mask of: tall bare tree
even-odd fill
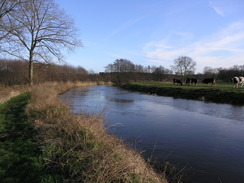
[[[32,85],[33,83],[33,67],[35,62],[49,62],[54,59],[58,61],[63,61],[63,56],[61,52],[64,48],[71,50],[78,46],[82,46],[81,42],[77,38],[77,31],[74,26],[74,22],[63,12],[53,0],[26,0],[20,4],[16,5],[17,11],[9,12],[4,18],[4,22],[9,26],[3,26],[5,31],[9,32],[11,36],[9,41],[3,44],[4,52],[23,60],[27,61],[29,65],[29,84]]]
[[[174,70],[176,74],[177,74],[183,77],[183,79],[188,75],[194,74],[195,69],[196,65],[196,63],[192,58],[185,56],[181,56],[179,57],[178,58],[174,60],[174,64],[175,65],[171,66],[173,71]]]

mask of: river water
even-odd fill
[[[62,99],[70,104],[74,113],[100,114],[104,112],[104,117],[107,121],[108,132],[113,134],[125,140],[125,142],[140,150],[145,158],[152,158],[160,162],[167,161],[178,166],[185,175],[185,182],[204,183],[244,183],[244,107],[223,104],[207,103],[199,101],[188,100],[144,94],[125,90],[116,87],[102,86],[94,86],[96,87],[78,88],[74,88],[68,91],[61,96]]]

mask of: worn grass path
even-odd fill
[[[28,103],[30,97],[30,93],[25,93],[13,98],[6,102],[0,105],[0,177],[1,183],[5,183],[32,182],[32,183],[39,182],[42,168],[42,164],[40,158],[41,153],[37,141],[33,138],[35,133],[36,133],[32,126],[28,121],[27,117],[25,114],[25,108]]]

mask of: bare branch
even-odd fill
[[[18,4],[21,3],[21,0],[0,0],[0,19],[1,19],[10,12],[13,11]]]

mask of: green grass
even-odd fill
[[[42,168],[42,164],[40,156],[41,154],[39,146],[34,137],[36,133],[32,126],[28,121],[27,117],[25,114],[25,108],[28,102],[30,97],[30,93],[25,93],[13,98],[6,102],[0,105],[0,177],[1,183],[13,183],[24,182],[40,182],[41,172]]]
[[[218,83],[213,86],[208,85],[204,84],[198,84],[197,86],[191,85],[193,86],[184,86],[186,85],[181,86],[176,84],[175,86],[172,82],[158,82],[154,81],[152,82],[136,82],[132,83],[133,85],[144,86],[162,87],[169,88],[179,88],[187,90],[194,90],[198,89],[207,90],[218,90],[226,92],[243,93],[244,93],[244,87],[242,88],[233,88],[233,85],[230,83],[219,81],[216,82]]]

